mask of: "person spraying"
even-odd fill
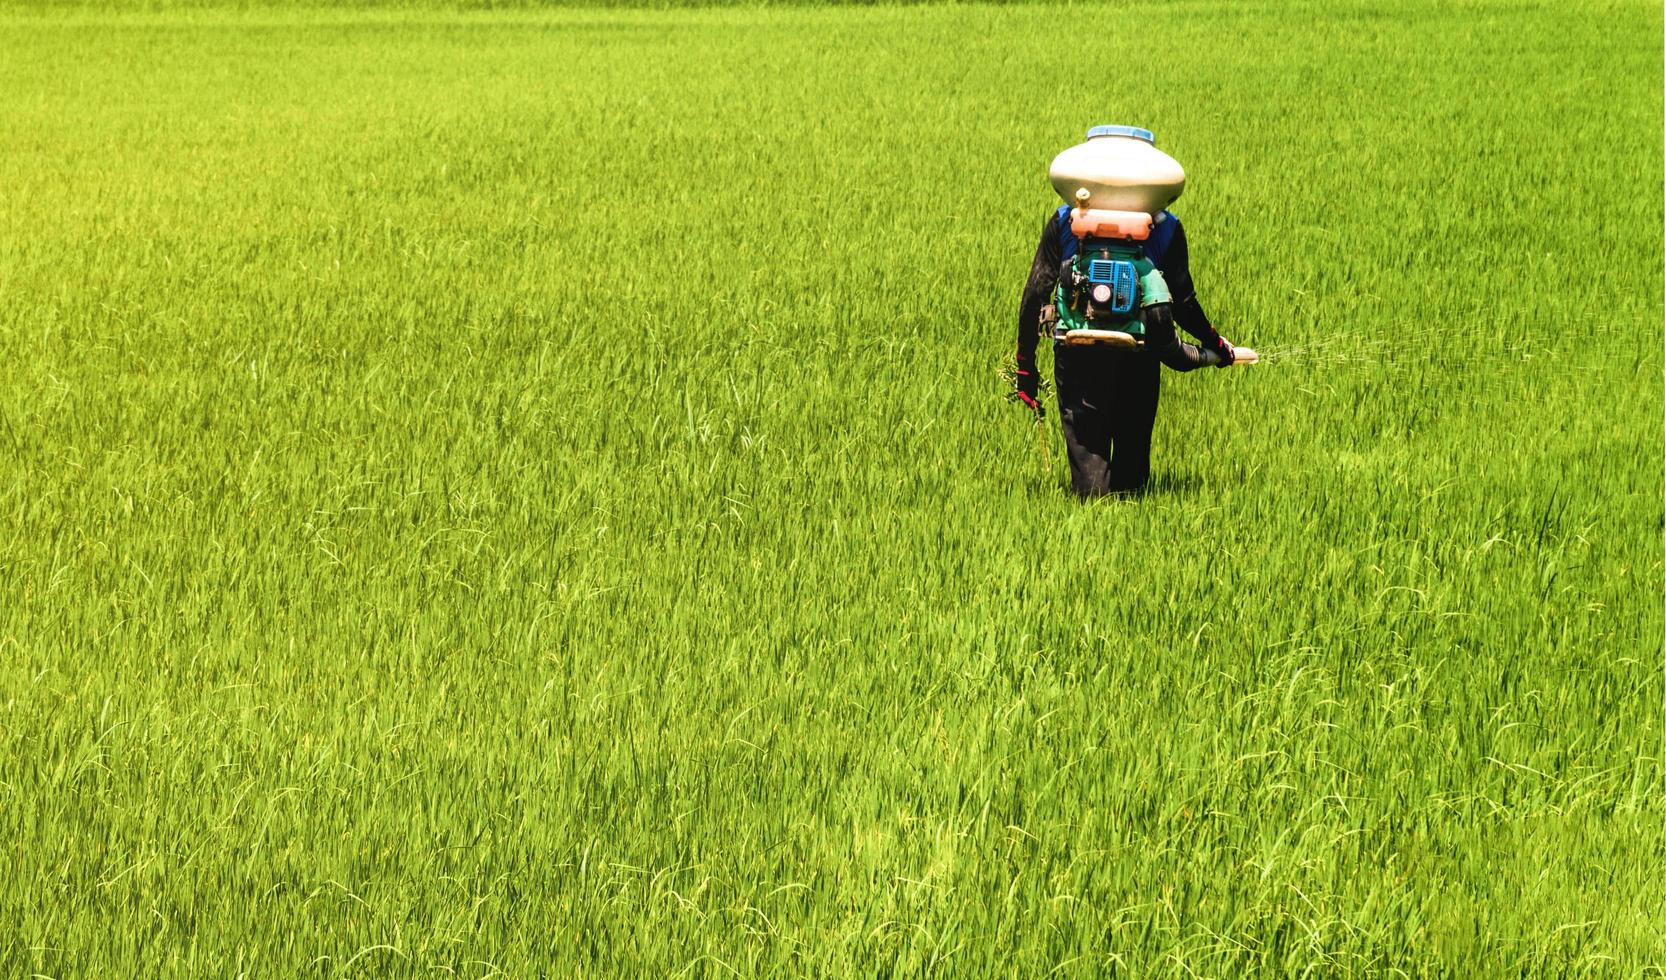
[[[1161,364],[1183,373],[1203,366],[1254,363],[1255,351],[1235,347],[1214,329],[1197,298],[1189,266],[1187,239],[1180,220],[1166,209],[1181,195],[1186,175],[1178,163],[1157,148],[1151,131],[1129,126],[1096,126],[1088,131],[1086,141],[1057,155],[1050,168],[1050,180],[1064,202],[1045,223],[1020,303],[1015,376],[1015,396],[1042,418],[1035,353],[1041,331],[1050,332],[1055,346],[1054,371],[1061,426],[1067,447],[1073,490],[1081,497],[1140,492],[1149,480],[1151,439],[1158,403]],[[1180,341],[1176,324],[1199,343]]]

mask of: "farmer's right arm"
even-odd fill
[[[1048,303],[1056,284],[1061,257],[1056,213],[1049,217],[1042,233],[1022,295],[1018,320],[1016,362],[1018,390],[1034,399],[1039,378],[1035,366],[1035,353],[1038,341],[1042,308]]]
[[[1161,263],[1161,270],[1174,299],[1172,310],[1173,322],[1196,339],[1203,349],[1226,355],[1222,366],[1231,362],[1232,345],[1217,332],[1199,302],[1189,266],[1189,248],[1184,227],[1177,219],[1171,218],[1175,223],[1172,238]]]

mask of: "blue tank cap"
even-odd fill
[[[1118,136],[1138,138],[1155,145],[1154,134],[1146,129],[1137,127],[1120,125],[1100,125],[1090,128],[1087,132],[1086,138],[1090,139],[1101,136]]]

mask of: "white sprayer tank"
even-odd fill
[[[1052,185],[1065,202],[1078,207],[1109,211],[1142,212],[1156,216],[1182,194],[1186,177],[1179,163],[1156,147],[1151,131],[1127,126],[1097,126],[1089,130],[1086,141],[1061,152],[1051,163],[1049,174]],[[1084,188],[1088,193],[1085,201],[1077,195]]]

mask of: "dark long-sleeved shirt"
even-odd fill
[[[1042,308],[1048,303],[1056,285],[1062,261],[1061,232],[1058,213],[1054,212],[1045,225],[1022,296],[1018,320],[1017,357],[1020,369],[1029,369],[1033,364],[1039,333]],[[1206,347],[1212,349],[1219,344],[1220,338],[1198,301],[1189,267],[1188,248],[1184,229],[1177,218],[1170,214],[1164,219],[1176,223],[1167,247],[1160,255],[1147,254],[1162,273],[1174,299],[1173,308],[1174,322]]]

